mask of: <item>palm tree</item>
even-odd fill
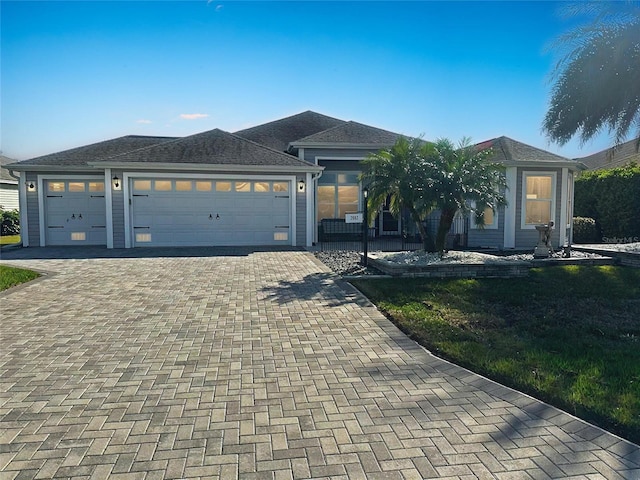
[[[397,218],[405,209],[417,226],[425,249],[432,249],[433,243],[423,223],[432,206],[431,202],[425,202],[424,181],[424,166],[422,158],[419,153],[425,142],[418,138],[408,139],[401,136],[391,148],[369,154],[362,162],[364,169],[359,178],[368,190],[368,206],[369,218],[365,220],[370,224],[389,198],[389,211]]]
[[[476,223],[480,226],[484,225],[484,213],[486,208],[490,208],[495,212],[499,206],[506,204],[505,196],[506,182],[502,165],[488,162],[487,158],[491,153],[490,149],[480,150],[470,144],[469,139],[463,139],[456,148],[450,140],[442,139],[430,144],[419,139],[401,138],[389,149],[370,154],[363,162],[364,170],[360,178],[368,189],[369,223],[373,220],[379,209],[389,198],[390,212],[397,217],[405,210],[409,212],[419,231],[426,250],[435,250],[443,254],[445,247],[446,235],[450,229],[456,212],[460,211],[466,215],[472,214],[476,216]],[[441,212],[435,243],[431,239],[423,223],[427,215],[436,210]]]
[[[640,138],[640,8],[637,2],[585,2],[568,6],[567,13],[571,15],[585,13],[593,15],[593,21],[588,25],[579,27],[557,39],[552,45],[562,53],[552,76],[554,82],[550,104],[543,123],[543,129],[550,139],[562,145],[578,134],[583,144],[606,128],[614,137],[617,144],[622,143],[634,125]]]
[[[430,200],[431,205],[441,213],[435,242],[436,250],[442,254],[445,248],[446,236],[450,230],[455,214],[459,211],[465,215],[474,214],[477,226],[484,227],[484,212],[488,207],[495,213],[499,206],[506,205],[505,191],[507,187],[503,165],[489,162],[488,158],[491,154],[491,149],[479,149],[470,143],[470,139],[464,137],[456,147],[449,139],[440,139],[432,144],[424,144],[421,153],[426,176],[421,179]]]

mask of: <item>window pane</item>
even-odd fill
[[[192,182],[190,181],[176,181],[176,191],[191,191],[192,187]]]
[[[526,209],[525,224],[545,224],[549,223],[551,216],[551,201],[540,201],[528,200],[526,203]]]
[[[251,190],[251,183],[249,182],[235,182],[235,191],[238,192],[250,192]]]
[[[92,192],[103,192],[104,190],[104,182],[89,182],[89,191]]]
[[[334,173],[324,173],[318,180],[318,184],[323,185],[331,184],[335,184],[336,182],[336,174]]]
[[[135,180],[134,183],[134,187],[133,185],[134,190],[150,190],[151,188],[151,181],[149,180]]]
[[[335,186],[318,186],[318,221],[326,218],[335,218]]]
[[[231,191],[231,182],[216,182],[216,191],[228,192]]]
[[[347,213],[353,213],[358,212],[358,208],[359,186],[338,186],[338,218],[344,218]]]
[[[196,190],[199,191],[211,191],[212,189],[212,185],[210,181],[196,181]]]
[[[48,186],[48,190],[52,192],[64,192],[65,190],[65,183],[63,182],[49,182]]]
[[[255,182],[254,185],[254,192],[269,192],[270,190],[270,184],[267,182]]]
[[[489,207],[487,207],[486,209],[485,207],[483,214],[485,225],[485,226],[489,226],[493,224],[494,222],[494,214],[493,210]]]
[[[85,183],[83,182],[69,182],[68,186],[69,190],[69,192],[84,192],[85,190]]]
[[[170,191],[172,188],[172,181],[170,180],[156,180],[154,183],[154,189],[157,191]]]
[[[526,176],[526,199],[551,199],[552,191],[552,177],[548,176]]]
[[[338,183],[341,184],[358,184],[358,175],[356,174],[338,174]]]
[[[276,192],[288,192],[289,188],[288,189],[289,183],[287,182],[274,182],[273,185],[273,191]]]

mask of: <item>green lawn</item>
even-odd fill
[[[40,276],[38,273],[28,270],[5,266],[6,265],[0,265],[0,291],[5,290],[13,286],[30,281]]]
[[[20,242],[20,235],[11,235],[9,236],[0,236],[0,245],[5,245],[16,244]]]
[[[636,442],[640,442],[640,269],[608,266],[598,267],[565,266],[533,269],[528,278],[506,279],[460,279],[448,280],[418,279],[360,280],[352,282],[364,293],[404,331],[435,354],[548,402]]]

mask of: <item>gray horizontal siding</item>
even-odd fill
[[[38,192],[32,192],[26,191],[27,209],[27,218],[28,224],[27,228],[29,243],[30,246],[34,246],[36,247],[41,246],[40,241],[39,218]],[[32,182],[37,185],[37,174],[32,172],[25,172],[25,182]]]
[[[498,228],[490,229],[492,228],[475,228],[470,225],[468,232],[468,247],[484,247],[502,249],[504,246],[504,207],[497,210],[498,220]]]
[[[0,187],[0,207],[5,210],[15,210],[19,209],[19,203],[18,184],[2,184]]]

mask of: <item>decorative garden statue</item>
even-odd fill
[[[549,224],[544,225],[538,225],[535,227],[539,234],[539,239],[537,244],[534,250],[534,258],[547,258],[553,253],[553,249],[551,243],[551,237],[553,229],[554,222],[549,222]]]

